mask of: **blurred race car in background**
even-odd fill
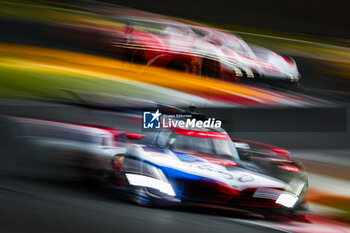
[[[243,79],[254,79],[298,83],[300,78],[297,66],[294,60],[278,54],[268,49],[249,45],[241,38],[229,32],[210,27],[148,13],[132,10],[119,9],[111,12],[105,12],[114,24],[112,28],[107,28],[99,26],[79,24],[60,24],[60,30],[55,30],[54,35],[58,38],[64,38],[68,40],[118,54],[124,56],[128,61],[141,64],[171,68],[191,73],[214,77],[230,81],[235,81]]]
[[[243,73],[238,75],[248,78],[258,78],[272,80],[277,80],[291,82],[299,82],[300,76],[296,63],[292,58],[283,56],[265,48],[253,45],[249,45],[241,38],[229,32],[201,25],[189,25],[198,37],[215,45],[224,53],[227,59],[233,62],[240,64],[244,67],[249,68],[247,69],[253,73],[246,73],[242,70]]]
[[[49,174],[54,176],[78,174],[80,178],[92,178],[109,184],[137,203],[144,206],[157,205],[181,205],[202,204],[217,206],[236,207],[264,212],[276,212],[286,214],[297,214],[306,209],[305,201],[308,185],[306,173],[302,164],[291,159],[288,152],[280,148],[259,143],[233,139],[221,128],[172,128],[164,129],[158,133],[152,145],[148,145],[134,142],[135,139],[142,139],[145,135],[132,133],[106,126],[86,124],[71,124],[25,118],[10,118],[11,124],[16,133],[14,139],[20,147],[15,149],[12,165],[18,167],[17,172],[25,176],[41,173],[41,177],[49,178]]]
[[[109,127],[92,124],[74,124],[29,118],[4,116],[0,118],[3,130],[2,134],[6,134],[7,143],[6,147],[10,148],[7,157],[7,165],[6,171],[17,176],[62,179],[68,179],[85,178],[91,175],[96,175],[100,176],[106,172],[112,158],[118,154],[125,154],[127,150],[127,145],[133,141],[145,137],[144,135],[137,134],[124,131]]]

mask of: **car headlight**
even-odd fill
[[[144,187],[156,189],[163,193],[164,193],[170,196],[174,196],[176,195],[171,185],[161,180],[156,179],[151,177],[146,176],[137,174],[126,173],[126,176],[130,184],[131,185]]]
[[[298,82],[300,79],[300,77],[296,75],[292,74],[290,76],[289,74],[290,81],[293,82]]]
[[[125,171],[125,175],[130,185],[143,187],[155,189],[170,196],[174,196],[176,195],[171,185],[168,181],[162,170],[152,165],[136,160],[131,159],[125,163],[127,164]]]
[[[285,192],[283,192],[277,199],[275,203],[282,205],[289,208],[292,208],[298,200],[298,197],[292,194]]]

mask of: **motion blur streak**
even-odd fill
[[[350,111],[350,34],[347,27],[348,5],[336,1],[222,0],[218,2],[209,1],[119,0],[0,0],[0,233],[158,233],[295,232],[350,233]],[[194,125],[180,126],[188,120]],[[220,122],[221,127],[205,123]]]
[[[302,97],[294,96],[280,92],[249,86],[242,84],[229,83],[211,78],[204,78],[199,76],[188,74],[184,74],[174,71],[165,70],[160,68],[150,67],[135,64],[127,63],[116,60],[78,53],[29,46],[5,44],[0,44],[0,50],[3,54],[0,65],[4,67],[44,72],[51,72],[65,74],[74,74],[103,79],[114,80],[118,82],[133,81],[143,82],[173,89],[202,97],[211,101],[217,102],[217,101],[229,104],[258,105],[264,105],[268,106],[281,105],[292,106],[318,104],[312,100],[306,99]],[[17,53],[18,49],[22,50],[20,54]],[[137,69],[135,70],[129,68]]]

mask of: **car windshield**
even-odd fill
[[[118,19],[122,22],[123,22],[130,27],[131,27],[136,30],[144,32],[146,32],[154,34],[160,34],[165,30],[167,26],[166,24],[161,22],[161,21],[154,20],[140,17],[129,16],[125,16]]]
[[[218,45],[240,52],[244,53],[249,54],[250,52],[249,46],[242,40],[233,35],[226,33],[221,32],[198,27],[192,27],[193,32],[199,37],[203,39],[205,39],[212,43],[216,43]]]
[[[163,20],[149,19],[140,17],[136,17],[132,16],[134,17],[123,17],[122,20],[132,27],[134,29],[141,31],[159,35],[167,36],[190,37],[194,37],[194,34],[192,30],[184,24],[171,22]]]
[[[232,35],[223,34],[219,34],[222,36],[223,42],[223,46],[227,47],[233,50],[244,53],[249,54],[251,53],[251,51],[248,45],[242,40]]]
[[[188,27],[181,25],[167,25],[165,29],[163,30],[161,34],[165,36],[175,36],[179,37],[192,38],[195,36],[193,32]]]
[[[170,149],[184,151],[182,150],[198,153],[212,155],[219,158],[230,159],[239,159],[239,157],[235,147],[233,143],[227,134],[212,132],[206,132],[210,134],[205,136],[190,133],[188,134],[178,133],[175,132],[170,135],[166,144],[165,145]],[[164,144],[164,139],[160,139]],[[223,136],[223,138],[219,137]]]

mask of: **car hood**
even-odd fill
[[[292,75],[299,76],[299,74],[296,63],[293,59],[285,57],[270,50],[262,47],[252,45],[251,47],[256,57],[255,59],[260,62],[257,64],[261,63],[260,71],[267,74],[272,73],[282,73],[288,75]]]
[[[275,188],[284,189],[287,184],[279,179],[252,171],[238,166],[229,166],[229,169],[224,163],[220,164],[213,163],[200,157],[170,150],[169,149],[150,146],[134,145],[127,153],[138,157],[142,160],[152,164],[158,167],[164,171],[170,179],[182,178],[200,180],[206,180],[223,183],[240,191],[249,188]]]

